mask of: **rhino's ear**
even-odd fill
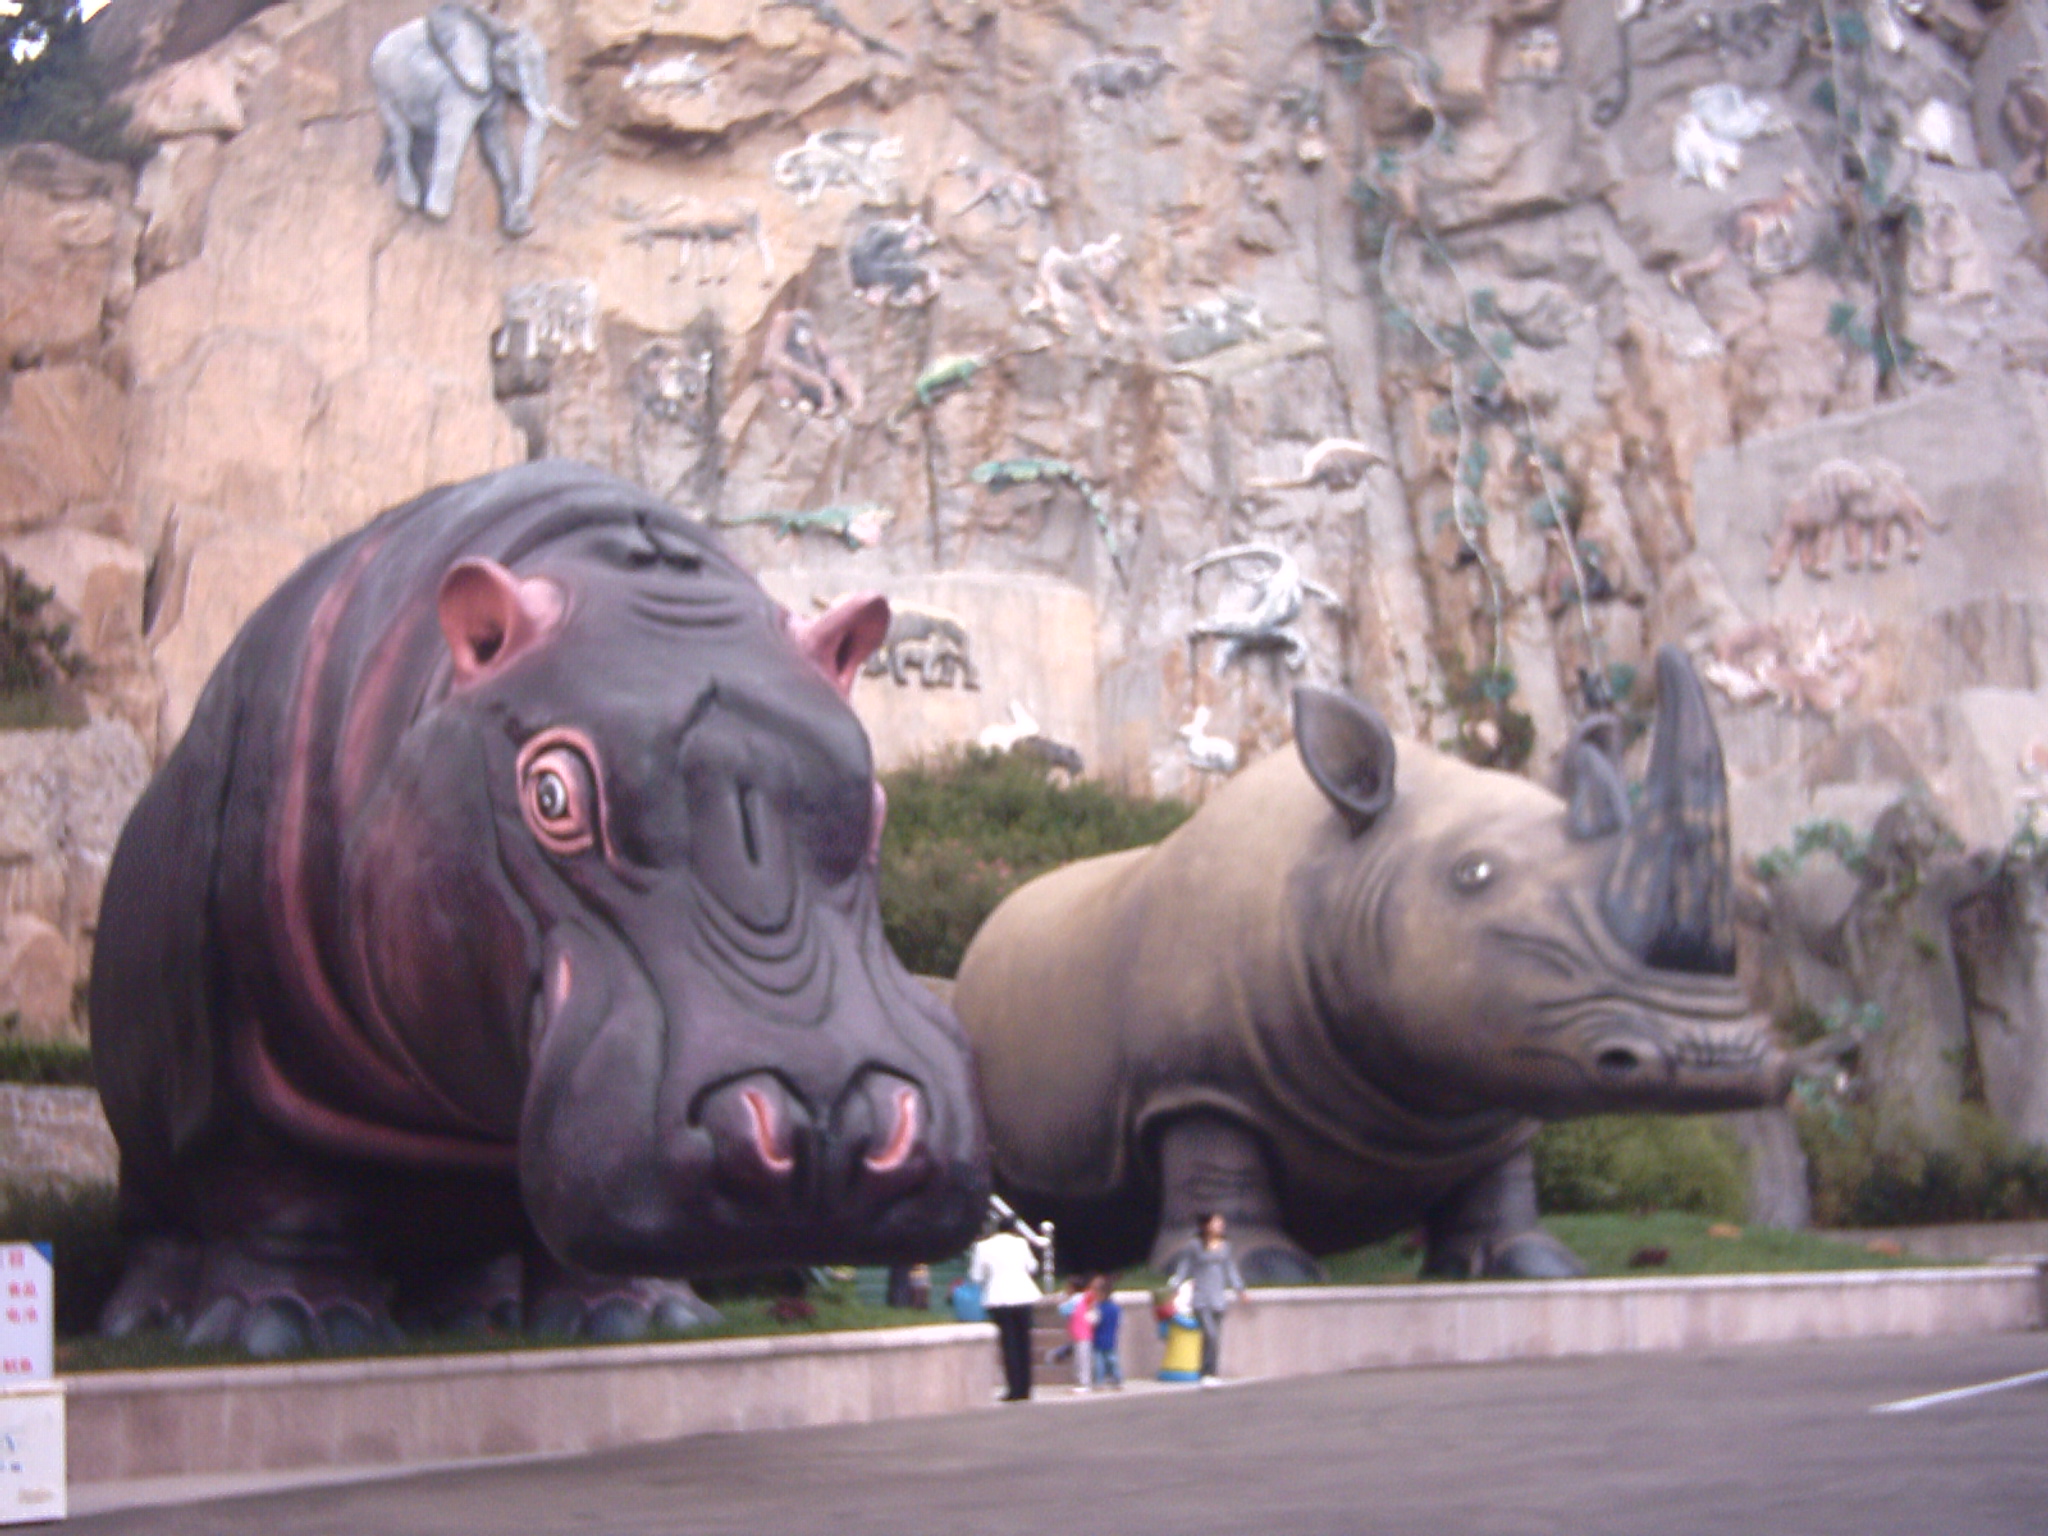
[[[842,598],[816,617],[792,619],[789,633],[799,649],[820,669],[844,697],[848,698],[861,666],[886,640],[891,616],[888,600],[877,593],[861,593]]]
[[[1311,778],[1358,833],[1366,830],[1394,799],[1396,752],[1393,736],[1378,713],[1358,700],[1332,691],[1303,687],[1294,692],[1294,716],[1297,750]]]
[[[1568,807],[1567,823],[1570,836],[1577,840],[1592,840],[1619,833],[1627,825],[1629,806],[1628,792],[1619,770],[1606,754],[1590,744],[1575,743],[1568,749],[1564,762],[1564,776]]]
[[[1609,713],[1588,718],[1577,727],[1561,761],[1561,790],[1568,802],[1568,831],[1575,840],[1591,840],[1617,833],[1627,825],[1629,810],[1628,792],[1620,770],[1622,731],[1619,719]]]
[[[496,561],[471,557],[455,563],[443,576],[438,595],[439,622],[451,653],[458,685],[465,684],[500,668],[544,637],[561,619],[565,605],[560,589],[543,578],[520,579]]]

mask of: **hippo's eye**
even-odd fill
[[[534,794],[535,807],[544,822],[554,824],[568,820],[571,808],[569,791],[565,782],[558,773],[550,769],[536,775]]]
[[[1495,865],[1488,856],[1478,853],[1469,853],[1461,858],[1452,868],[1451,877],[1454,887],[1462,892],[1474,892],[1486,886],[1494,877]]]
[[[520,807],[530,830],[546,849],[558,854],[573,854],[588,848],[594,840],[595,777],[588,758],[579,745],[570,745],[556,732],[531,740],[519,758]]]

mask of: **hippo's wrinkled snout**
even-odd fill
[[[771,1215],[794,1215],[807,1208],[867,1214],[912,1194],[932,1177],[938,1165],[929,1143],[933,1114],[923,1091],[907,1079],[883,1069],[867,1069],[822,1116],[777,1074],[761,1071],[720,1085],[704,1093],[690,1119],[711,1142],[711,1174],[720,1194],[733,1205]]]

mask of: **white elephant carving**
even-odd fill
[[[549,124],[576,127],[549,99],[546,49],[531,28],[507,25],[463,4],[445,3],[385,34],[372,52],[369,69],[387,139],[378,175],[394,174],[400,203],[442,220],[452,211],[457,168],[473,133],[499,191],[502,229],[510,236],[524,235],[533,228],[531,205],[540,168],[542,146]],[[506,105],[516,99],[528,120],[516,165],[507,134]]]

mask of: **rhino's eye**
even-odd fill
[[[521,810],[530,830],[546,849],[558,854],[574,854],[592,846],[595,834],[595,776],[586,752],[563,738],[567,733],[548,733],[529,742],[520,755],[519,782]]]
[[[1488,856],[1478,853],[1471,853],[1464,856],[1453,866],[1451,877],[1454,887],[1462,892],[1474,892],[1486,886],[1494,877],[1495,865]]]

